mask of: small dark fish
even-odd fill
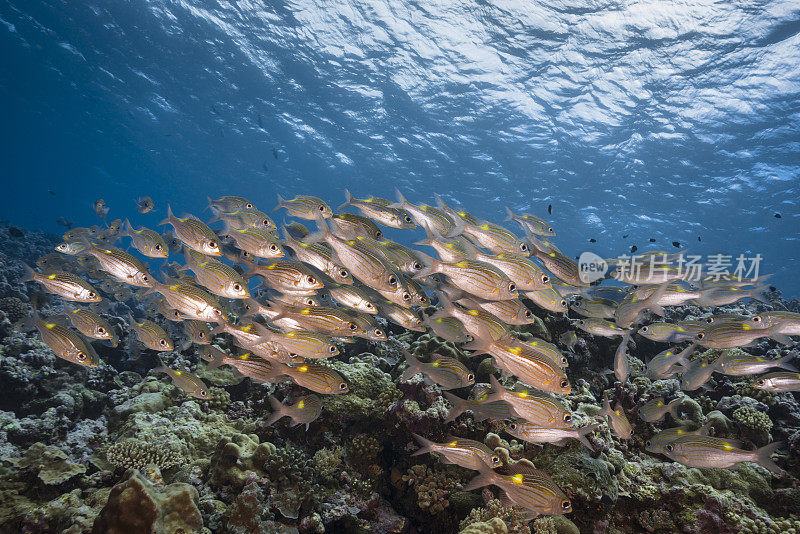
[[[93,205],[95,213],[104,220],[106,217],[110,209],[106,204],[103,199],[98,199]]]
[[[774,215],[774,219],[775,218],[779,219],[782,218],[781,214],[779,213],[775,213]]]
[[[55,196],[57,194],[52,190],[48,190],[48,192],[51,196]]]
[[[629,234],[626,234],[622,236],[623,239],[627,239],[629,236]]]
[[[673,241],[672,244],[674,247],[679,248],[680,248],[681,245],[679,241]]]
[[[548,214],[552,214],[552,206],[550,203],[548,206]]]
[[[596,239],[592,238],[591,239],[590,237],[589,242],[594,243],[596,243]]]
[[[700,236],[697,237],[698,242],[701,242],[702,241]]]
[[[59,217],[56,221],[56,223],[69,229],[71,229],[74,224],[72,221],[68,221],[65,217]]]
[[[638,249],[638,247],[634,245],[630,248],[631,253],[635,253]]]
[[[656,239],[655,238],[651,238],[650,237],[649,242],[651,242],[651,243],[656,241]]]
[[[13,226],[9,226],[8,229],[10,235],[15,238],[20,238],[24,237],[24,233],[19,229]]]
[[[154,203],[151,197],[139,197],[137,201],[137,209],[139,213],[144,214],[148,213],[154,209]]]

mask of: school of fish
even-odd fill
[[[287,201],[279,196],[277,208],[288,217],[281,227],[247,198],[229,195],[209,202],[210,217],[176,216],[168,205],[162,231],[120,220],[88,228],[70,227],[52,253],[37,261],[40,272],[29,266],[20,282],[34,282],[68,302],[63,315],[43,318],[36,313],[26,321],[57,356],[80,366],[102,365],[91,341],[119,345],[118,335],[103,317],[104,301],[136,299],[148,317],[127,317],[133,336],[127,350],[163,353],[195,347],[208,369],[228,365],[244,376],[261,383],[291,381],[308,392],[290,405],[270,396],[273,413],[267,425],[287,416],[293,425],[310,425],[324,410],[324,395],[348,394],[351,386],[323,360],[339,355],[354,337],[384,342],[388,335],[378,317],[417,333],[428,331],[471,352],[471,356],[489,355],[504,379],[517,378],[511,390],[492,374],[487,391],[471,400],[464,389],[475,385],[475,372],[457,358],[430,353],[425,362],[405,351],[407,366],[401,381],[420,375],[440,388],[452,407],[446,423],[469,411],[476,420],[503,420],[505,433],[530,443],[562,446],[574,440],[593,450],[589,436],[606,422],[617,439],[630,440],[634,428],[621,404],[605,396],[595,423],[575,429],[575,417],[558,397],[572,393],[567,356],[578,340],[575,330],[564,333],[556,344],[540,339],[522,341],[510,327],[534,323],[537,313],[573,314],[572,326],[589,335],[621,339],[610,372],[623,385],[629,376],[628,344],[634,334],[670,346],[647,361],[647,376],[653,380],[678,377],[684,392],[704,388],[714,373],[754,377],[752,386],[767,392],[800,391],[800,373],[791,363],[792,355],[773,361],[739,352],[727,353],[712,362],[690,358],[697,348],[747,347],[766,337],[784,345],[800,334],[800,314],[772,310],[755,316],[713,314],[705,319],[672,323],[651,319],[665,316],[664,308],[689,303],[711,308],[747,298],[763,299],[763,281],[720,276],[690,282],[676,255],[651,251],[629,259],[643,268],[633,270],[618,260],[606,260],[613,268],[602,282],[584,283],[578,263],[549,240],[557,234],[551,224],[533,215],[507,211],[505,221],[518,225],[519,233],[451,206],[436,195],[434,205],[411,203],[397,190],[395,200],[376,197],[357,199],[345,190],[345,203],[335,212],[324,200],[304,194]],[[484,443],[454,436],[439,444],[415,434],[421,447],[414,455],[429,453],[478,473],[466,489],[492,485],[502,490],[504,501],[523,508],[528,517],[571,512],[571,502],[546,472],[519,463],[509,467]],[[755,462],[777,474],[783,470],[770,458],[782,443],[744,451],[736,440],[710,436],[707,428],[665,428],[648,441],[646,451],[692,467],[729,468],[741,462]],[[208,400],[209,388],[194,374],[162,364],[154,371],[166,374],[186,395]],[[681,398],[655,396],[637,411],[644,422],[657,423],[668,414],[679,420]],[[414,247],[388,239],[380,227],[417,231]],[[215,335],[228,336],[240,350],[229,354],[211,344]],[[135,202],[142,216],[156,210],[151,197]],[[111,208],[98,199],[93,210],[105,222]],[[421,313],[433,303],[435,313]]]

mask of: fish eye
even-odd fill
[[[388,282],[391,285],[396,285],[397,283],[397,278],[393,275],[389,277]]]
[[[526,319],[530,319],[532,316],[532,312],[530,310],[526,310],[524,314],[524,315]]]
[[[336,353],[338,349],[334,346],[332,345],[330,346],[329,347],[329,352],[334,353]]]
[[[670,453],[673,452],[674,448],[673,445],[669,444],[665,447],[666,452]]]
[[[547,275],[542,275],[541,279],[543,283],[548,283],[550,280],[549,276]]]
[[[374,335],[378,336],[382,336],[383,334],[382,330],[378,329],[375,329],[374,334]]]
[[[509,424],[508,427],[511,430],[516,430],[517,428],[517,423],[513,422]]]
[[[159,342],[160,345],[166,347],[168,344],[166,340],[165,339],[161,339]]]
[[[270,248],[271,251],[277,251],[277,245],[273,244],[271,244],[269,248]]]
[[[520,250],[527,252],[528,250],[528,248],[526,244],[525,243],[521,243],[520,246]]]
[[[216,242],[212,240],[208,242],[208,247],[212,249],[214,249],[218,248],[218,246]]]
[[[756,322],[761,322],[762,318],[759,316],[754,316],[753,318],[752,316],[752,321],[758,323]]]
[[[467,381],[471,382],[475,380],[474,374],[470,373],[467,376]]]
[[[253,204],[248,202],[248,203],[245,204],[245,208],[248,209],[252,209],[254,207]]]
[[[560,383],[560,387],[564,389],[568,387],[569,387],[569,381],[566,379],[562,379]]]
[[[639,331],[642,332],[646,333],[649,329],[649,327],[647,326],[642,326]]]
[[[760,379],[755,382],[756,385],[761,386],[765,385],[765,383],[766,383],[764,379]]]
[[[198,337],[201,339],[205,338],[205,332],[201,332],[203,331],[199,332]]]
[[[269,226],[269,221],[268,219],[264,219],[262,222],[263,225],[265,226]]]
[[[313,306],[314,305],[314,301],[312,298],[308,298],[304,301],[305,303],[305,304],[309,306]]]
[[[508,284],[508,289],[510,292],[514,292],[516,289],[516,284],[512,282]]]
[[[340,277],[345,278],[349,275],[348,271],[344,269],[341,269],[339,273],[340,275]]]
[[[86,358],[86,354],[82,352],[79,351],[76,355],[76,358],[80,361],[84,361]]]
[[[94,298],[98,295],[95,292],[91,291],[88,294],[88,295],[90,298]]]
[[[240,291],[242,288],[240,284],[236,283],[233,285],[233,289],[236,291]]]
[[[309,275],[307,278],[308,283],[312,284],[316,283],[316,279],[312,276]]]
[[[708,317],[706,320],[706,322],[710,324],[714,322],[714,318],[712,317]]]
[[[561,503],[561,508],[564,510],[568,510],[571,508],[571,504],[570,501],[565,499]]]
[[[412,221],[411,217],[407,215],[405,216],[404,217],[404,222],[409,223],[413,222]]]
[[[161,251],[162,250],[162,246],[159,244],[155,244],[153,248],[157,251]]]
[[[373,310],[376,309],[374,305],[371,303],[367,303],[365,307],[369,310]]]
[[[568,413],[563,416],[563,418],[564,422],[569,423],[571,423],[573,419],[571,414]]]
[[[106,332],[105,328],[101,327],[98,327],[97,329],[97,333],[101,335],[105,335],[106,333]]]
[[[647,448],[651,447],[651,443],[652,444],[650,440],[647,440],[645,444]]]
[[[421,270],[422,268],[422,267],[418,262],[414,262],[412,266],[412,269],[416,271]]]
[[[493,464],[497,464],[501,463],[501,461],[499,457],[497,456],[492,456],[491,459],[491,463]]]
[[[346,383],[342,382],[341,384],[340,382],[339,389],[342,391],[346,391],[348,390],[348,386]]]
[[[375,235],[375,239],[378,240],[382,239],[383,235],[381,231],[377,231]]]
[[[325,207],[324,205],[320,205],[319,208],[320,211],[323,212],[325,211]]]
[[[402,296],[402,299],[405,301],[409,301],[411,300],[411,296],[408,292],[404,292]]]
[[[567,357],[563,356],[562,355],[561,360],[562,365],[567,365],[568,363]]]
[[[142,276],[142,280],[146,282],[149,281],[149,276],[147,274],[143,274]]]
[[[705,335],[705,333],[703,332],[701,332],[697,334],[696,339],[700,340],[704,339]]]
[[[208,393],[204,390],[200,390],[199,392],[200,396],[204,397],[208,397]]]
[[[566,301],[562,299],[560,305],[561,303],[561,307],[565,308],[567,305]]]
[[[351,322],[348,327],[351,331],[356,331],[358,328],[356,324]]]

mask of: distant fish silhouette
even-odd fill
[[[674,247],[679,248],[681,246],[679,241],[673,241],[672,244]]]

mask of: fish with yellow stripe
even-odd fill
[[[495,468],[502,466],[501,458],[484,444],[474,440],[449,436],[444,443],[437,443],[417,434],[411,433],[420,445],[420,449],[416,450],[411,456],[416,456],[429,453],[439,455],[444,463],[455,464],[468,469],[478,470],[485,465]]]
[[[701,435],[683,435],[671,441],[664,446],[664,455],[672,460],[691,467],[702,468],[734,468],[738,463],[749,462],[756,463],[776,474],[781,474],[785,471],[777,465],[770,457],[775,451],[783,446],[782,442],[772,443],[752,451],[740,449],[740,443],[735,440]]]
[[[88,367],[95,367],[99,365],[100,359],[90,344],[66,326],[50,320],[44,320],[36,313],[25,320],[25,324],[35,327],[38,331],[42,340],[53,352],[56,356],[67,361]]]
[[[85,303],[92,302],[98,302],[102,300],[96,289],[80,277],[72,273],[61,271],[52,271],[48,273],[38,273],[25,263],[21,263],[24,269],[24,274],[19,280],[20,283],[32,281],[41,284],[47,292],[57,295],[68,301]]]
[[[403,353],[406,359],[408,367],[400,377],[400,381],[407,381],[416,374],[421,373],[433,382],[445,389],[452,389],[464,387],[474,384],[475,375],[456,359],[451,357],[435,354],[431,355],[432,362],[428,363],[422,362],[416,358],[409,352],[404,349]]]
[[[514,390],[509,390],[503,387],[492,374],[490,377],[491,391],[487,397],[485,402],[504,401],[508,403],[516,417],[537,425],[552,428],[571,428],[574,423],[574,416],[553,398],[543,393],[522,388]]]
[[[323,406],[321,399],[317,395],[311,394],[298,398],[294,404],[288,405],[281,403],[278,399],[273,396],[268,397],[273,411],[264,423],[266,426],[270,426],[283,417],[288,417],[292,420],[290,426],[292,427],[304,424],[307,431],[310,424],[320,416]]]
[[[540,515],[563,515],[572,511],[571,502],[548,474],[520,462],[507,468],[512,474],[501,474],[493,470],[486,464],[480,465],[479,474],[470,481],[465,488],[466,492],[489,485],[495,485],[504,491],[506,502],[522,507],[527,511],[526,519],[531,519]]]
[[[186,393],[200,400],[208,400],[210,397],[208,388],[201,379],[191,373],[185,371],[172,369],[162,362],[160,366],[154,369],[154,373],[165,373],[171,378],[174,385],[182,390]]]

